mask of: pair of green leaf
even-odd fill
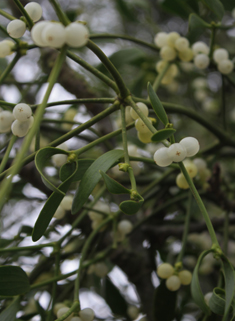
[[[206,303],[199,283],[198,271],[204,257],[210,253],[215,253],[215,249],[211,249],[201,253],[196,266],[194,270],[191,284],[191,288],[192,296],[194,300],[198,305],[203,312],[208,315],[210,314],[210,308],[212,309],[213,312],[219,314],[223,313],[223,320],[221,321],[226,321],[233,301],[234,285],[234,270],[231,264],[227,258],[223,254],[221,257],[221,261],[223,269],[224,276],[225,282],[225,291],[221,289],[218,290],[218,288],[214,289],[213,295],[209,302],[210,307]],[[225,300],[220,294],[225,293]]]

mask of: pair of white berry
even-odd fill
[[[25,32],[27,27],[25,22],[23,20],[17,19],[13,19],[7,26],[7,31],[9,35],[13,38],[19,38],[23,36]],[[39,21],[42,16],[42,8],[39,3],[33,2],[29,2],[24,8],[33,22]]]
[[[32,115],[32,110],[30,106],[24,103],[20,103],[15,106],[13,110],[13,115],[15,119],[11,126],[11,130],[14,135],[19,137],[23,137],[27,134],[29,130],[32,126],[34,121],[34,117]]]
[[[176,272],[174,268],[171,264],[167,263],[164,263],[159,266],[158,265],[157,272],[158,276],[163,279],[167,279],[166,282],[166,287],[171,291],[176,291],[180,288],[181,284],[184,285],[188,285],[190,284],[192,279],[192,275],[190,271],[186,270],[183,270],[179,272]]]
[[[64,197],[57,209],[53,217],[57,219],[61,219],[65,216],[66,212],[66,211],[70,211],[72,207],[73,200],[73,196],[72,195],[68,195]]]
[[[60,48],[66,44],[71,47],[78,48],[83,46],[87,43],[89,36],[89,32],[87,28],[84,24],[78,22],[74,22],[65,27],[62,23],[59,22],[41,21],[34,25],[31,31],[31,36],[35,44],[41,47],[47,47]]]
[[[183,139],[178,143],[175,143],[171,145],[167,148],[168,147],[163,147],[157,150],[154,155],[154,160],[158,166],[163,167],[169,166],[172,162],[179,162],[183,161],[186,157],[190,157],[196,155],[199,150],[200,147],[197,139],[193,137],[187,137]]]
[[[218,70],[223,74],[228,74],[232,72],[234,68],[234,63],[229,58],[229,54],[227,50],[223,48],[218,48],[220,49],[216,49],[213,53],[213,58],[217,65]]]
[[[201,41],[197,41],[199,42],[195,42],[192,46],[192,50],[194,55],[194,65],[199,69],[206,69],[208,66],[210,62],[209,55],[208,57],[209,53],[210,50],[207,44]]]
[[[161,84],[166,85],[171,84],[174,79],[177,76],[178,72],[178,68],[176,64],[171,64],[161,81]],[[161,60],[156,63],[156,69],[158,73],[162,72],[162,71],[165,67],[167,63],[167,61],[163,60]]]
[[[197,167],[194,163],[194,162],[188,159],[187,159],[183,162],[185,167],[190,177],[193,178],[197,175],[198,171]],[[183,174],[181,173],[179,173],[176,178],[176,184],[179,188],[184,189],[188,189],[189,187],[189,186]]]
[[[80,310],[79,315],[80,316],[74,316],[74,313],[73,313],[68,317],[64,320],[67,321],[93,321],[95,315],[93,309],[89,308],[87,308]],[[69,309],[65,304],[61,303],[57,303],[54,307],[53,311],[57,317],[58,318],[62,317]]]
[[[135,120],[135,127],[138,133],[139,134],[137,134],[140,141],[144,143],[150,143],[151,141],[152,133],[146,125],[132,107],[130,113],[131,117]],[[143,114],[148,118],[149,112],[148,106],[141,102],[137,102],[136,104]],[[151,121],[150,117],[149,120]]]

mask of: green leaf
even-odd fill
[[[170,321],[174,320],[175,316],[176,303],[177,297],[177,291],[172,291],[168,290],[165,284],[165,280],[162,280],[159,286],[156,288],[154,296],[153,317],[155,321]]]
[[[205,301],[203,293],[202,294],[200,283],[199,284],[198,272],[200,265],[204,257],[208,254],[215,251],[213,249],[209,249],[209,250],[202,252],[200,256],[199,257],[198,261],[193,273],[191,285],[191,290],[192,296],[195,302],[205,314],[210,314],[210,310],[208,306]]]
[[[12,243],[14,240],[8,239],[0,239],[0,248],[4,248]]]
[[[12,321],[16,319],[16,315],[20,308],[20,297],[18,297],[11,302],[11,303],[6,309],[1,312],[0,316],[0,320],[3,321]]]
[[[168,128],[160,130],[151,137],[151,140],[154,142],[161,142],[166,139],[168,138],[176,132],[176,130],[172,128]]]
[[[46,147],[44,148],[39,150],[36,155],[35,158],[35,163],[36,167],[43,179],[47,184],[49,188],[50,188],[54,191],[58,191],[56,192],[64,195],[60,190],[51,183],[43,173],[43,168],[45,167],[46,163],[53,155],[60,154],[64,154],[68,155],[68,152],[64,150],[52,147]]]
[[[64,192],[59,194],[58,195],[57,191],[53,192],[48,199],[40,213],[38,218],[34,226],[33,232],[32,235],[32,239],[34,242],[40,239],[45,232],[54,214],[61,202],[64,197],[64,195],[68,190],[73,180],[73,177],[77,170],[77,164],[74,168],[74,163],[70,163],[69,165],[74,169],[74,172],[58,187],[60,191]]]
[[[152,87],[150,83],[148,83],[148,93],[151,104],[153,109],[158,117],[165,126],[168,124],[168,118],[164,108],[161,103],[158,97]]]
[[[110,177],[102,171],[101,170],[99,171],[103,178],[107,188],[110,193],[117,194],[130,194],[131,192],[130,190],[126,188],[115,180]]]
[[[136,14],[133,12],[133,8],[131,8],[129,7],[127,2],[123,0],[115,0],[117,8],[121,15],[122,16],[128,20],[126,21],[138,22]]]
[[[223,315],[224,314],[225,306],[225,292],[223,289],[219,288],[215,288],[214,287],[212,296],[209,301],[209,306],[212,312],[219,315]]]
[[[20,267],[16,266],[0,266],[0,295],[5,296],[13,296],[25,293],[25,292],[29,291],[30,287],[29,280],[27,275]]]
[[[123,157],[123,151],[121,150],[112,150],[104,154],[94,161],[91,165],[87,170],[84,175],[76,192],[73,203],[72,208],[72,214],[76,213],[80,210],[87,200],[89,196],[99,181],[101,177],[100,170],[104,172],[106,172],[113,165],[122,157]]]
[[[225,321],[227,318],[233,299],[235,284],[234,273],[234,269],[229,261],[226,257],[227,256],[222,255],[221,259],[222,261],[223,270],[225,282],[225,312],[222,321]]]
[[[222,3],[218,0],[202,0],[203,3],[217,16],[219,20],[222,20],[224,13],[224,8]]]
[[[198,12],[198,5],[197,1],[193,0],[173,0],[175,1],[169,0],[164,0],[162,1],[161,2],[161,7],[166,11],[179,16],[187,19],[189,14],[193,12]]]
[[[123,201],[119,206],[119,207],[124,213],[128,215],[132,215],[137,213],[141,207],[144,201],[144,199],[142,198],[138,201],[131,200]]]
[[[210,25],[207,23],[196,14],[192,13],[194,14],[190,14],[189,18],[188,29],[188,38],[193,42],[206,30],[204,29],[210,28]]]
[[[76,172],[73,177],[73,178],[72,182],[81,180],[83,176],[86,171],[94,161],[94,159],[79,159],[77,162],[78,164]],[[66,180],[69,176],[71,176],[74,171],[70,163],[67,163],[63,165],[60,170],[60,178],[62,182]]]
[[[107,276],[104,281],[104,297],[107,303],[111,309],[114,315],[124,316],[127,317],[127,310],[128,306],[124,298],[116,287]]]

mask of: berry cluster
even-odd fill
[[[86,308],[81,310],[80,309],[79,316],[74,316],[74,313],[73,313],[68,317],[64,320],[67,321],[93,321],[95,316],[94,311],[90,308]],[[63,303],[56,303],[53,310],[54,313],[57,317],[58,318],[62,317],[69,309],[70,308]]]
[[[153,134],[145,124],[139,116],[134,110],[132,107],[130,113],[131,117],[135,120],[135,127],[138,133],[138,137],[141,142],[145,143],[149,143],[151,142],[151,138]],[[136,104],[145,116],[148,117],[149,112],[148,108],[144,103],[140,102],[136,103]],[[150,121],[153,121],[151,120],[153,119],[149,118]]]
[[[6,133],[10,131],[11,130],[14,136],[22,137],[26,135],[31,127],[32,127],[34,121],[34,117],[32,115],[32,111],[30,106],[26,104],[22,103],[20,103],[15,106],[12,113],[10,111],[6,111],[6,110],[0,112],[0,133]]]
[[[66,211],[70,211],[72,207],[73,200],[73,196],[72,195],[68,195],[64,197],[57,209],[53,217],[57,219],[62,219],[65,215]]]
[[[191,272],[187,270],[183,270],[179,272],[175,271],[174,267],[170,264],[168,263],[164,263],[159,266],[158,265],[157,272],[158,276],[163,279],[167,279],[166,282],[166,287],[171,291],[176,291],[180,288],[181,284],[184,285],[189,285],[191,282],[192,276]]]
[[[194,163],[193,161],[187,159],[183,162],[185,167],[190,177],[193,178],[197,175],[198,171],[197,167]],[[184,189],[188,189],[189,187],[189,186],[183,174],[181,173],[179,173],[176,178],[176,184],[179,188]]]
[[[193,137],[187,137],[183,139],[178,143],[175,143],[171,145],[167,148],[168,147],[163,147],[157,150],[154,155],[154,160],[158,166],[164,167],[168,166],[173,162],[179,162],[183,161],[186,157],[190,157],[196,155],[199,150],[199,143],[197,139]]]
[[[218,70],[223,74],[228,74],[232,72],[234,68],[234,63],[229,58],[229,54],[227,50],[223,48],[218,48],[220,49],[216,49],[213,53],[213,58],[217,65]]]

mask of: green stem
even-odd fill
[[[70,21],[65,13],[62,9],[60,5],[58,4],[56,0],[49,0],[49,1],[52,5],[53,6],[58,17],[60,21],[61,22],[66,26],[70,24]]]
[[[128,89],[123,81],[122,77],[121,76],[116,68],[108,58],[98,46],[90,40],[89,40],[86,46],[92,51],[94,52],[94,53],[101,61],[110,73],[114,79],[118,87],[121,97],[121,98],[125,99],[130,94]]]
[[[17,247],[6,248],[0,249],[0,253],[19,252],[22,251],[31,251],[41,249],[47,247],[53,247],[54,245],[54,243],[48,243],[46,244],[41,244],[33,246]]]
[[[118,93],[118,88],[115,82],[113,81],[112,80],[97,69],[92,66],[82,59],[73,53],[69,51],[67,52],[67,56],[90,72],[105,83],[110,87],[117,93]]]
[[[222,99],[222,111],[221,109],[222,117],[222,122],[224,130],[226,131],[227,127],[226,122],[226,94],[225,81],[225,77],[222,75],[221,74],[222,80],[222,90],[221,88],[222,92],[221,91]]]
[[[26,20],[30,30],[32,29],[30,28],[32,28],[34,24],[32,20],[27,12],[24,7],[19,0],[13,0],[22,14],[25,18]]]
[[[9,173],[10,177],[5,178],[1,185],[0,198],[0,211],[5,204],[5,199],[8,195],[11,189],[12,183],[12,179],[14,175],[18,174],[22,166],[25,155],[31,143],[32,139],[37,132],[40,125],[41,120],[49,97],[55,83],[57,79],[66,56],[66,46],[63,49],[56,59],[55,64],[51,72],[49,79],[49,83],[41,105],[38,108],[35,114],[35,118],[34,123],[28,134],[26,136],[24,140],[20,150],[15,159],[13,165],[10,169]]]
[[[182,240],[182,247],[180,252],[177,258],[176,263],[178,262],[182,262],[182,261],[184,254],[187,241],[188,231],[189,231],[190,217],[192,202],[192,194],[193,193],[189,192],[188,201],[188,203],[186,215],[184,226],[184,230]]]
[[[0,77],[0,84],[2,84],[2,83],[9,74],[16,64],[20,58],[21,57],[19,53],[17,53],[13,59],[7,67],[3,72]]]
[[[183,162],[179,162],[179,165],[180,169],[184,176],[195,199],[202,214],[206,224],[213,244],[220,248],[214,229],[209,216],[205,207],[197,190],[193,182],[184,166]]]
[[[170,64],[171,63],[167,62],[164,67],[162,71],[159,73],[154,82],[152,88],[153,86],[154,91],[156,92],[161,82],[161,81],[165,75],[170,66]]]
[[[1,15],[10,20],[15,20],[16,18],[8,13],[1,9],[0,10],[0,15]]]
[[[17,137],[13,135],[12,136],[9,142],[8,146],[4,155],[2,161],[0,165],[0,172],[1,174],[4,169],[6,165],[9,158],[9,155],[15,142],[17,139]]]
[[[225,255],[227,255],[228,249],[229,233],[229,214],[227,211],[225,214],[224,226],[223,235],[223,251]]]

